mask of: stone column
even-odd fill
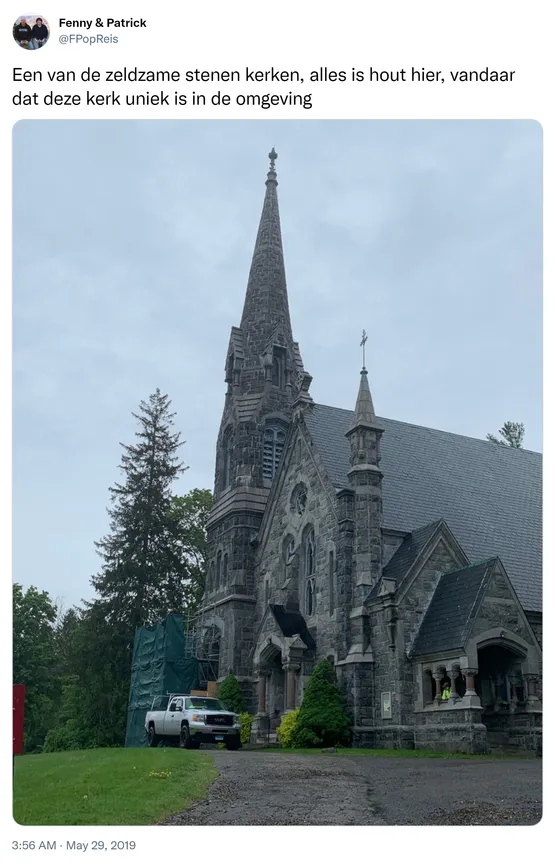
[[[527,674],[525,678],[526,678],[527,684],[528,698],[537,698],[537,693],[536,686],[539,679],[537,675],[533,675]]]
[[[286,674],[286,711],[288,712],[296,708],[296,672],[300,669],[300,664],[287,663],[282,666]]]
[[[478,669],[465,669],[463,673],[465,677],[466,688],[465,695],[473,696],[477,695],[475,688],[475,677],[478,673]]]
[[[537,695],[537,683],[540,677],[536,674],[526,674],[524,675],[527,685],[527,697],[525,709],[532,712],[540,711],[541,707],[541,703]]]
[[[456,680],[458,676],[460,671],[457,669],[452,669],[449,673],[451,697],[454,700],[459,697],[457,692],[456,685]]]
[[[266,712],[266,689],[267,675],[265,671],[259,670],[258,673],[258,714],[263,716]]]
[[[436,699],[439,703],[441,702],[442,688],[441,688],[445,675],[443,672],[433,671],[433,677],[435,681],[436,685]]]

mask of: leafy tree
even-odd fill
[[[523,423],[518,422],[506,421],[498,432],[502,438],[500,439],[489,433],[486,435],[487,440],[499,445],[506,447],[518,448],[521,449],[525,433],[525,428]]]
[[[168,517],[172,530],[178,556],[180,560],[179,574],[173,584],[173,595],[170,606],[171,610],[187,610],[192,614],[196,613],[204,593],[207,564],[206,555],[206,525],[213,502],[212,493],[206,489],[194,489],[185,495],[173,497]]]
[[[245,701],[241,685],[233,673],[229,673],[225,678],[220,685],[218,691],[218,698],[231,712],[238,713],[242,713],[245,709]]]
[[[63,664],[64,673],[61,679],[62,695],[56,724],[49,731],[45,745],[45,751],[52,751],[121,745],[124,739],[131,663],[132,643],[129,637],[127,624],[118,624],[108,618],[109,610],[101,600],[86,604],[81,611],[72,636],[71,649]]]
[[[330,662],[324,660],[316,665],[310,677],[299,712],[292,743],[296,747],[322,746],[329,747],[349,743],[351,736],[349,720],[345,712],[343,700],[336,682],[334,669]]]
[[[48,594],[32,586],[24,592],[22,586],[16,583],[13,588],[13,682],[26,685],[24,732],[24,748],[26,752],[39,749],[43,743],[54,712],[59,691],[59,684],[54,671],[56,656],[55,635],[53,625],[56,618],[56,609]]]

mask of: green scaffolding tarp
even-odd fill
[[[185,659],[185,638],[183,617],[175,614],[170,614],[162,621],[153,626],[136,629],[133,654],[125,747],[147,746],[146,732],[144,727],[145,715],[149,709],[155,696],[176,693],[186,694],[199,687],[199,665],[197,659]]]

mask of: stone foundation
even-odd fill
[[[352,746],[360,748],[393,749],[415,749],[414,727],[392,724],[394,725],[374,727],[354,727]]]
[[[492,751],[501,753],[506,752],[514,753],[531,754],[541,757],[542,751],[542,712],[516,712],[508,714],[498,714],[485,718],[487,729],[487,737],[488,745]]]
[[[482,709],[459,709],[454,708],[444,712],[426,711],[416,713],[414,733],[414,746],[418,749],[426,749],[443,752],[474,754],[484,754],[488,753],[487,728],[481,721]]]

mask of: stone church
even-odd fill
[[[265,738],[285,713],[300,705],[311,670],[319,659],[331,659],[352,721],[354,745],[478,752],[503,749],[537,751],[541,748],[541,454],[376,416],[366,368],[345,383],[346,409],[317,404],[310,395],[311,375],[306,371],[290,320],[277,194],[276,153],[272,149],[262,210],[239,327],[232,327],[225,359],[226,394],[216,451],[214,505],[208,523],[209,566],[200,617],[202,631],[219,650],[219,679],[232,671],[241,682],[255,717],[254,736]]]

